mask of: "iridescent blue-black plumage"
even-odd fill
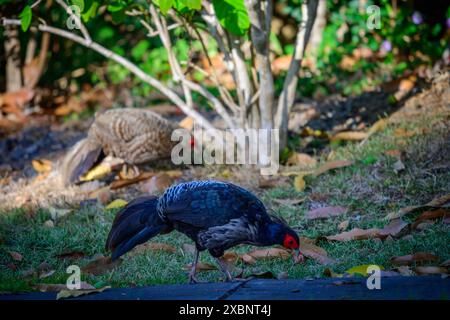
[[[242,243],[264,246],[265,245],[284,244],[286,234],[290,234],[298,246],[298,235],[283,222],[269,216],[263,203],[252,193],[234,184],[216,181],[195,181],[179,184],[168,189],[160,198],[152,197],[147,197],[136,199],[119,212],[114,222],[107,241],[106,248],[113,250],[113,259],[117,258],[141,243],[160,233],[166,233],[175,229],[185,234],[195,242],[198,250],[207,250],[215,257],[219,257],[229,248]]]

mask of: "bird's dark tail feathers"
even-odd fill
[[[136,246],[145,242],[158,234],[171,231],[171,228],[158,216],[157,209],[158,198],[153,196],[146,196],[134,200],[117,213],[106,242],[106,249],[112,250],[112,260],[115,260]]]
[[[60,169],[62,180],[64,185],[69,185],[78,182],[79,178],[95,165],[94,164],[98,161],[102,151],[102,146],[98,142],[94,141],[89,137],[79,141],[79,142],[71,148],[63,160]]]

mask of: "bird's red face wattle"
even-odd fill
[[[299,248],[299,244],[295,238],[291,235],[290,234],[286,234],[284,238],[283,245],[284,247],[289,249],[298,250]]]

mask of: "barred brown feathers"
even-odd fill
[[[174,143],[171,140],[172,131],[178,127],[178,125],[161,117],[157,114],[149,110],[127,108],[122,109],[113,109],[102,113],[96,114],[95,119],[89,130],[87,137],[78,143],[68,152],[63,161],[61,167],[61,173],[64,184],[76,183],[80,177],[90,169],[99,159],[101,155],[109,155],[123,160],[129,164],[141,164],[150,161],[169,157]]]

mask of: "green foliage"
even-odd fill
[[[71,3],[74,5],[78,6],[78,7],[80,10],[80,12],[83,12],[85,7],[85,3],[84,0],[71,0]]]
[[[153,1],[160,9],[162,14],[166,15],[168,11],[172,8],[173,8],[180,13],[186,13],[191,10],[200,10],[201,8],[201,0],[153,0]]]
[[[100,5],[101,4],[97,1],[91,0],[86,0],[85,2],[84,9],[84,13],[82,10],[82,18],[84,22],[87,22],[97,14],[97,11]]]
[[[228,31],[238,36],[242,36],[246,33],[250,26],[250,22],[246,8],[244,4],[244,0],[213,0],[213,5],[218,19],[221,25]]]
[[[174,0],[159,0],[159,7],[161,11],[164,15],[171,9],[174,3]]]
[[[32,17],[32,10],[30,6],[28,4],[22,11],[19,16],[21,20],[21,28],[24,32],[27,31],[31,23]]]

